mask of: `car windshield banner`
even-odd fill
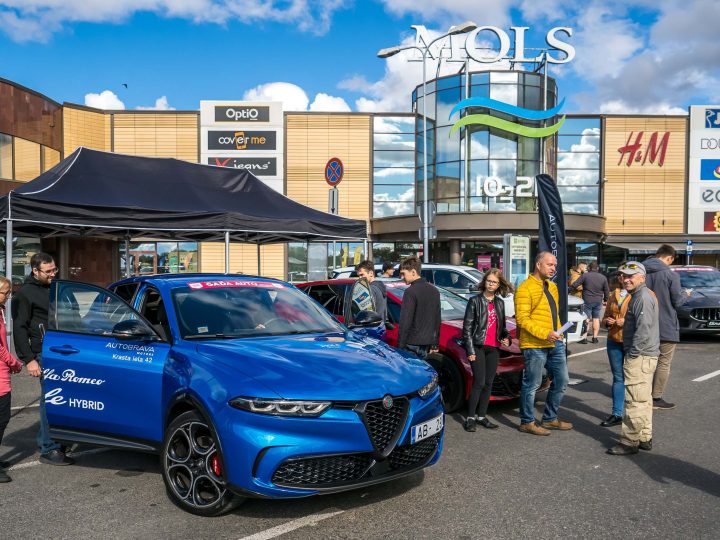
[[[193,290],[223,288],[238,288],[242,287],[251,288],[258,288],[279,289],[286,288],[282,284],[274,282],[239,280],[218,280],[220,281],[198,282],[189,282],[188,287]]]
[[[539,232],[538,245],[539,251],[548,251],[557,257],[557,268],[553,281],[557,284],[559,295],[559,313],[562,324],[566,324],[568,316],[567,305],[568,300],[567,273],[567,254],[563,211],[562,210],[562,203],[556,183],[550,175],[540,174],[535,177],[538,195]]]

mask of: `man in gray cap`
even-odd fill
[[[608,449],[607,453],[613,455],[628,455],[638,453],[639,449],[648,451],[652,449],[652,394],[653,376],[657,365],[660,347],[658,302],[654,294],[645,284],[646,270],[642,263],[628,262],[617,268],[623,283],[631,297],[623,328],[625,403],[620,444]]]

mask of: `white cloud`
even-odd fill
[[[283,109],[290,111],[306,111],[309,103],[309,98],[302,88],[292,83],[284,82],[272,82],[259,85],[245,92],[242,99],[249,101],[278,101],[283,103]]]
[[[86,94],[84,102],[86,106],[100,109],[113,110],[125,110],[125,104],[120,100],[116,94],[109,90],[105,90],[98,94],[92,93]]]
[[[170,106],[168,100],[166,96],[162,96],[156,100],[154,106],[139,106],[135,108],[138,110],[175,110],[175,108]]]
[[[345,4],[342,0],[113,0],[0,0],[0,28],[14,40],[20,42],[34,41],[47,42],[54,33],[63,29],[66,25],[80,22],[103,23],[120,23],[141,12],[150,12],[162,17],[187,19],[197,23],[212,23],[222,25],[234,20],[249,24],[256,23],[277,22],[292,25],[301,31],[321,35],[329,30],[332,17],[336,11],[344,8]]]
[[[509,25],[510,19],[510,11],[518,2],[514,0],[382,0],[387,11],[392,14],[400,16],[411,15],[422,17],[422,20],[439,22],[443,24],[458,24],[467,20],[472,20],[479,25],[489,25],[502,26]]]
[[[278,101],[283,103],[283,109],[289,111],[309,111],[319,112],[323,111],[332,112],[350,112],[350,106],[342,98],[322,93],[318,93],[311,104],[306,92],[298,85],[287,82],[273,82],[260,85],[247,91],[243,95],[243,99],[249,101]]]
[[[343,98],[333,96],[323,93],[318,93],[309,108],[310,111],[321,112],[321,111],[334,112],[350,112],[351,108]]]
[[[646,106],[639,106],[630,104],[622,100],[618,99],[604,102],[600,106],[600,113],[609,114],[631,114],[654,115],[687,115],[687,109],[675,106],[665,102],[659,102]]]

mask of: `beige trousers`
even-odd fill
[[[673,342],[660,342],[660,354],[658,358],[657,367],[653,381],[652,396],[655,400],[662,397],[669,378],[671,365],[677,343]]]
[[[622,444],[635,447],[641,442],[646,442],[652,440],[652,389],[653,377],[658,361],[658,357],[642,356],[626,356],[624,363],[624,369],[625,399],[621,439]]]

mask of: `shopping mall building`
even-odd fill
[[[295,201],[327,212],[329,187],[325,177],[327,162],[334,157],[343,164],[338,214],[368,221],[369,243],[284,244],[261,247],[262,274],[297,281],[325,278],[329,268],[355,264],[369,252],[377,262],[421,253],[419,209],[424,192],[422,108],[427,111],[428,193],[435,212],[429,260],[475,266],[501,258],[503,234],[510,233],[538,238],[534,176],[544,171],[556,178],[564,208],[570,261],[597,259],[606,270],[626,258],[643,259],[661,243],[671,243],[684,256],[688,239],[693,242],[692,262],[720,266],[720,168],[714,169],[716,179],[706,178],[709,165],[720,165],[720,132],[704,115],[716,111],[720,128],[720,107],[694,107],[691,116],[568,114],[557,132],[545,137],[510,132],[486,123],[452,127],[462,115],[454,108],[463,100],[480,96],[532,111],[563,107],[553,78],[526,71],[485,71],[437,78],[427,83],[427,103],[423,104],[422,86],[408,91],[413,113],[323,113],[282,111],[281,104],[232,101],[202,101],[197,110],[177,111],[100,110],[70,103],[62,103],[13,82],[0,79],[0,188],[3,194],[54,166],[80,146],[124,154],[173,158],[218,166],[244,168]],[[106,284],[124,273],[124,243],[85,237],[17,238],[13,251],[14,274],[27,273],[29,256],[40,248],[55,254],[64,277]],[[225,269],[223,244],[142,240],[130,243],[132,269],[134,273],[217,271]],[[230,271],[256,273],[258,266],[256,246],[232,245]],[[541,121],[514,117],[511,113],[468,108],[464,114],[482,113],[533,129],[547,125]]]

